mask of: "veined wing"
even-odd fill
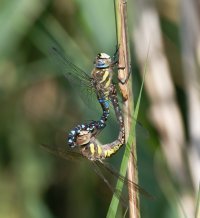
[[[110,174],[117,179],[119,178],[122,182],[124,182],[125,185],[128,186],[130,185],[132,187],[137,191],[143,195],[149,198],[153,198],[153,196],[147,192],[147,191],[137,184],[132,181],[131,181],[125,177],[121,175],[112,167],[107,163],[98,161],[96,161],[95,164],[99,169],[104,169]]]
[[[95,89],[93,85],[91,76],[84,71],[73,63],[72,62],[64,53],[62,49],[56,44],[56,46],[52,47],[50,51],[51,55],[51,59],[54,59],[54,61],[58,67],[58,68],[63,74],[78,93],[87,103],[90,107],[95,107],[93,108],[97,109],[99,105],[97,102],[97,99]]]
[[[122,195],[121,191],[117,190],[116,189],[106,178],[102,172],[102,169],[97,165],[95,161],[93,161],[92,164],[93,164],[93,168],[95,172],[105,183],[112,192],[112,194],[113,192],[120,201],[125,208],[126,208],[128,204],[128,200],[122,196]]]
[[[81,161],[79,160],[84,159],[84,155],[83,157],[78,151],[74,150],[73,151],[66,146],[65,147],[63,146],[50,145],[42,144],[41,147],[48,152],[52,154],[67,160],[74,161]]]
[[[70,149],[63,147],[65,146],[61,146],[55,147],[57,146],[52,146],[44,144],[42,144],[41,147],[45,150],[52,154],[67,160],[73,161],[75,162],[83,160],[87,160],[91,165],[90,165],[94,171],[105,183],[108,187],[116,196],[120,201],[124,207],[127,207],[128,203],[128,201],[122,196],[120,191],[116,190],[115,188],[108,180],[104,175],[102,171],[102,167],[104,167],[104,165],[99,166],[101,165],[97,164],[101,162],[97,161],[91,161],[84,157],[81,153],[77,151],[73,151]],[[110,175],[110,172],[109,173]]]
[[[55,57],[55,62],[57,62],[58,67],[69,81],[73,83],[77,83],[77,84],[85,87],[88,89],[94,88],[93,87],[92,82],[92,77],[91,79],[90,75],[85,72],[80,68],[73,63],[72,62],[64,53],[61,48],[60,48],[57,46],[53,46],[50,51],[50,52],[52,55],[52,57]]]
[[[104,175],[103,171],[107,172],[109,176],[109,177],[113,177],[116,179],[120,178],[125,184],[127,186],[131,184],[135,189],[144,195],[150,198],[152,198],[152,196],[137,184],[131,181],[119,174],[116,170],[106,163],[98,161],[91,161],[86,158],[77,150],[73,150],[73,151],[65,146],[57,146],[59,147],[46,145],[43,144],[42,147],[43,148],[50,153],[67,160],[74,161],[87,160],[92,164],[92,168],[97,174],[106,184],[111,191],[120,199],[121,203],[125,206],[127,206],[127,200],[122,196],[120,191],[115,189],[115,186],[112,185]]]

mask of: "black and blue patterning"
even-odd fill
[[[102,108],[103,112],[103,113],[99,121],[92,121],[91,123],[87,124],[82,124],[77,126],[71,130],[68,136],[68,145],[71,147],[75,147],[76,145],[80,145],[88,143],[89,141],[85,138],[86,141],[84,141],[82,136],[85,132],[85,131],[94,135],[99,131],[103,129],[106,125],[106,122],[108,118],[109,114],[109,108],[110,94],[112,90],[111,83],[112,85],[113,69],[113,65],[112,60],[110,56],[104,53],[99,53],[96,58],[94,62],[94,69],[92,70],[91,77],[91,82],[93,87],[94,87],[97,97],[98,100]],[[80,135],[82,139],[77,141],[77,138],[80,139],[80,137],[76,137]]]
[[[121,147],[121,146],[125,144],[125,132],[124,121],[120,107],[119,107],[117,95],[115,86],[112,83],[111,88],[110,99],[113,105],[117,119],[120,129],[118,137],[116,140],[112,142],[107,144],[101,145],[97,142],[95,135],[94,135],[89,131],[90,130],[81,132],[78,138],[81,136],[82,137],[80,138],[85,137],[85,141],[88,143],[78,145],[80,146],[79,148],[83,156],[93,161],[100,160],[102,160],[109,157],[117,152]]]
[[[113,73],[113,68],[116,62],[112,61],[110,56],[104,53],[99,53],[96,58],[94,62],[94,67],[92,71],[90,76],[82,70],[68,60],[61,51],[56,48],[52,48],[54,53],[65,66],[64,73],[67,78],[71,80],[79,81],[80,85],[84,85],[88,88],[93,89],[102,108],[103,113],[98,121],[93,121],[89,124],[87,123],[78,125],[70,131],[67,142],[70,147],[74,147],[77,145],[81,145],[81,143],[85,144],[87,142],[83,140],[77,141],[77,136],[82,135],[86,131],[92,133],[93,135],[104,128],[109,115],[109,103],[110,99],[109,97],[111,92],[111,88]]]
[[[98,121],[92,121],[89,123],[79,124],[69,132],[67,142],[70,147],[78,147],[83,155],[92,160],[99,159],[103,159],[109,157],[113,154],[124,144],[125,138],[124,122],[122,114],[118,102],[117,94],[115,86],[112,81],[113,77],[113,69],[117,62],[114,60],[115,56],[112,58],[108,55],[104,53],[99,53],[96,57],[94,63],[94,67],[92,71],[90,76],[68,60],[60,51],[55,48],[53,50],[56,55],[64,64],[66,69],[65,74],[69,81],[73,76],[76,81],[80,81],[80,84],[91,88],[95,91],[97,98],[102,108],[103,113],[101,117]],[[110,101],[111,101],[115,111],[116,116],[120,126],[120,132],[117,140],[111,143],[103,145],[102,146],[97,143],[96,136],[106,125],[109,114]]]

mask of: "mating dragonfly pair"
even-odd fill
[[[102,109],[102,114],[99,120],[95,121],[93,120],[88,123],[79,124],[69,132],[67,140],[68,148],[58,147],[57,148],[44,145],[42,146],[50,152],[56,154],[61,157],[66,159],[70,159],[82,157],[86,159],[90,160],[94,167],[96,172],[117,195],[120,199],[120,194],[117,194],[117,191],[110,185],[108,181],[101,172],[101,168],[102,168],[113,175],[117,176],[126,183],[131,183],[135,189],[147,195],[149,195],[145,191],[136,184],[121,176],[102,161],[105,159],[116,153],[125,143],[125,134],[124,119],[119,105],[116,86],[113,81],[114,67],[116,67],[118,62],[116,59],[117,57],[117,51],[112,58],[108,55],[104,53],[99,53],[95,59],[94,63],[94,67],[92,71],[91,76],[72,63],[63,53],[60,49],[55,47],[51,49],[53,54],[59,62],[64,68],[64,74],[69,81],[78,81],[81,86],[84,86],[93,90]],[[119,124],[119,131],[118,138],[112,142],[107,144],[100,145],[97,140],[97,135],[106,127],[106,123],[108,119],[110,112],[110,102],[114,109],[116,118]],[[125,82],[129,79],[127,78]]]
[[[79,68],[71,62],[69,60],[59,49],[54,47],[52,50],[53,55],[58,59],[60,64],[64,64],[65,75],[70,82],[79,80],[81,85],[93,90],[102,109],[102,114],[99,120],[96,121],[92,120],[91,122],[78,125],[69,132],[68,136],[67,143],[72,149],[76,147],[80,150],[81,154],[90,160],[95,161],[99,160],[99,161],[109,157],[117,152],[121,146],[125,143],[125,134],[124,121],[121,110],[119,106],[116,87],[113,81],[113,69],[117,64],[116,57],[117,51],[112,58],[108,55],[104,53],[99,53],[96,58],[94,62],[94,67],[92,71],[91,76]],[[110,101],[114,109],[117,120],[119,124],[120,129],[119,134],[117,139],[111,143],[103,145],[99,144],[96,138],[99,133],[106,127],[106,123],[108,119],[110,112]]]

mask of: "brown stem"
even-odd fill
[[[128,39],[127,20],[127,2],[122,0],[117,0],[116,10],[117,18],[118,35],[119,57],[119,67],[126,67],[123,69],[119,69],[118,73],[118,77],[119,81],[125,81],[128,76],[130,71],[131,71],[130,56]],[[128,83],[123,84],[119,82],[119,86],[121,90],[122,95],[124,99],[123,109],[124,113],[125,126],[126,134],[126,142],[130,133],[131,120],[130,115],[133,114],[134,105],[132,87],[132,79],[130,75]],[[129,186],[129,193],[130,199],[134,199],[134,201],[130,200],[129,203],[129,217],[136,218],[140,217],[139,204],[139,197],[138,193],[134,189],[134,187]],[[137,183],[138,181],[137,162],[136,164],[137,159],[136,152],[136,144],[134,141],[134,145],[131,145],[133,151],[129,161],[128,168],[128,179]]]

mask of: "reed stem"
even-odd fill
[[[136,122],[138,111],[134,112],[134,101],[132,89],[132,78],[131,74],[128,83],[123,84],[119,82],[119,86],[124,100],[123,107],[125,126],[126,138],[126,142],[127,142],[125,151],[121,165],[120,170],[120,174],[125,177],[127,170],[128,166],[128,179],[138,184],[137,160],[136,149],[136,139],[135,130]],[[127,19],[127,1],[119,0],[115,0],[115,5],[117,28],[117,36],[119,51],[119,68],[125,68],[123,69],[119,69],[118,73],[118,77],[120,81],[125,81],[131,71],[130,52],[128,40]],[[129,197],[129,218],[140,218],[139,203],[139,195],[132,185],[128,185]],[[114,217],[116,216],[119,200],[114,194],[107,214],[107,218]],[[116,186],[116,189],[121,191],[123,187],[123,182],[119,179]]]

